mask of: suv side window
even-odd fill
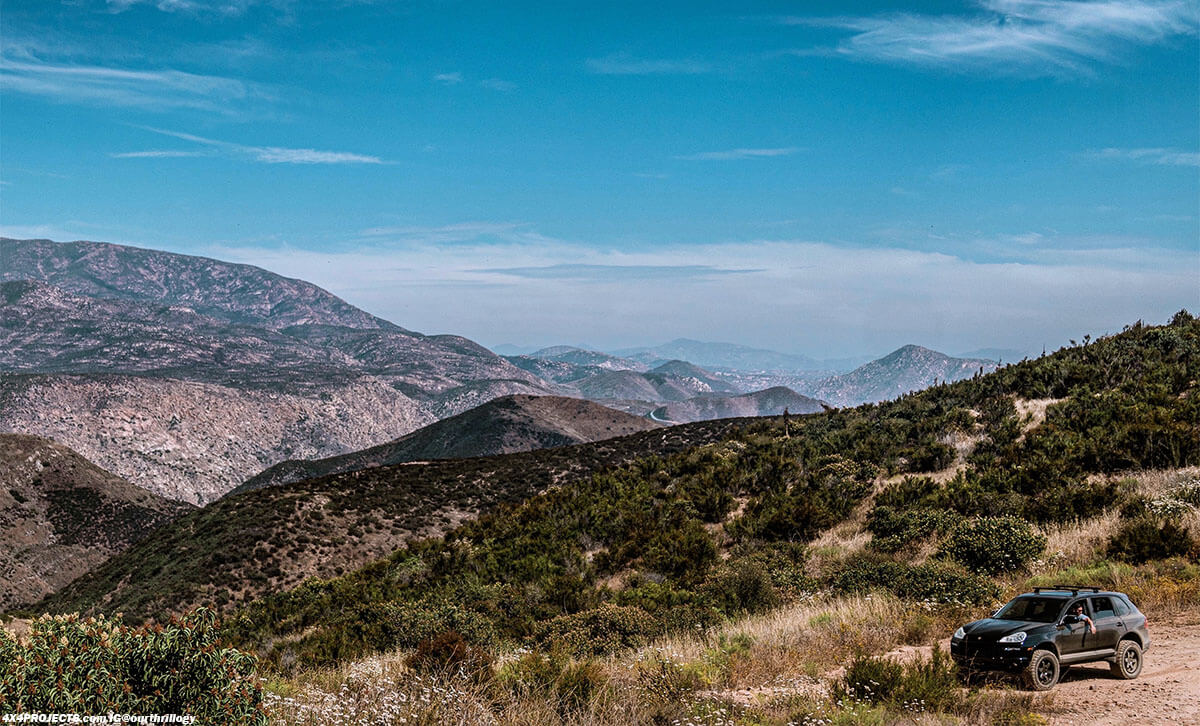
[[[1091,603],[1093,612],[1092,617],[1096,619],[1115,617],[1116,613],[1114,609],[1112,598],[1106,596],[1104,597],[1097,597],[1091,598]]]
[[[1084,615],[1091,616],[1089,604],[1086,599],[1080,599],[1071,603],[1066,610],[1066,614],[1069,615],[1073,614],[1076,606],[1082,606]]]
[[[1122,599],[1118,597],[1113,599],[1115,609],[1117,616],[1122,617],[1130,615],[1130,609]]]

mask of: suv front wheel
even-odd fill
[[[1123,679],[1132,679],[1137,677],[1142,669],[1142,651],[1139,645],[1131,639],[1121,640],[1117,647],[1114,661],[1110,665],[1110,670],[1117,677]]]
[[[1058,658],[1052,651],[1042,649],[1034,651],[1029,662],[1022,675],[1025,685],[1032,690],[1043,691],[1050,689],[1057,683],[1060,675],[1060,667]]]

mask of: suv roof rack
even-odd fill
[[[1088,591],[1098,593],[1103,589],[1093,586],[1059,585],[1035,587],[1032,590],[1036,593],[1054,591],[1067,591],[1076,594],[1083,591]]]

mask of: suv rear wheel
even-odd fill
[[[1117,647],[1114,661],[1110,665],[1110,670],[1117,677],[1123,679],[1132,679],[1137,677],[1142,669],[1143,660],[1141,647],[1131,639],[1121,640]]]
[[[1022,674],[1025,685],[1032,690],[1043,691],[1050,689],[1057,683],[1060,675],[1060,667],[1058,658],[1052,651],[1042,649],[1034,651],[1028,664]]]

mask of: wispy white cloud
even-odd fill
[[[146,150],[132,152],[112,153],[109,155],[113,158],[185,158],[205,156],[209,155],[208,152],[200,151],[164,150]]]
[[[719,151],[702,152],[693,154],[675,156],[674,159],[689,161],[711,161],[734,160],[757,158],[768,158],[792,155],[802,150],[798,147],[782,147],[780,148],[741,148]]]
[[[213,15],[234,16],[241,15],[254,6],[263,5],[283,11],[289,11],[294,4],[294,0],[104,0],[109,11],[115,13],[125,12],[137,6],[149,6],[168,13],[180,12],[196,15]]]
[[[1114,61],[1123,45],[1156,43],[1175,36],[1195,35],[1200,24],[1200,6],[1193,0],[981,0],[978,11],[967,15],[929,15],[897,13],[863,17],[811,18],[784,18],[783,23],[841,28],[855,33],[836,47],[836,53],[865,60],[941,68],[960,71],[981,70],[1006,74],[1047,74],[1086,73],[1092,63]],[[814,49],[800,49],[797,54],[809,54]]]
[[[291,148],[271,146],[252,146],[217,140],[186,133],[149,127],[141,127],[152,132],[204,145],[228,155],[248,158],[254,161],[275,164],[281,163],[292,164],[381,164],[388,163],[378,157],[349,152],[335,151],[326,151],[304,148]],[[129,152],[133,157],[140,157],[163,155],[155,152]],[[169,154],[177,156],[182,154]]]
[[[462,72],[449,72],[447,73],[440,73],[433,76],[434,81],[448,85],[453,85],[461,83],[464,80]]]
[[[593,73],[603,75],[694,75],[708,73],[714,70],[713,64],[693,59],[637,59],[624,54],[618,54],[600,58],[591,58],[586,61],[586,68]]]
[[[261,88],[233,79],[216,76],[195,74],[172,69],[158,70],[132,70],[90,65],[77,65],[46,63],[34,58],[21,59],[3,55],[0,59],[0,90],[49,97],[58,101],[140,107],[148,109],[195,108],[231,113],[228,103],[266,94]]]
[[[1200,167],[1200,152],[1171,148],[1106,148],[1090,152],[1088,156],[1099,159],[1129,160],[1149,164],[1171,166],[1185,166]]]

